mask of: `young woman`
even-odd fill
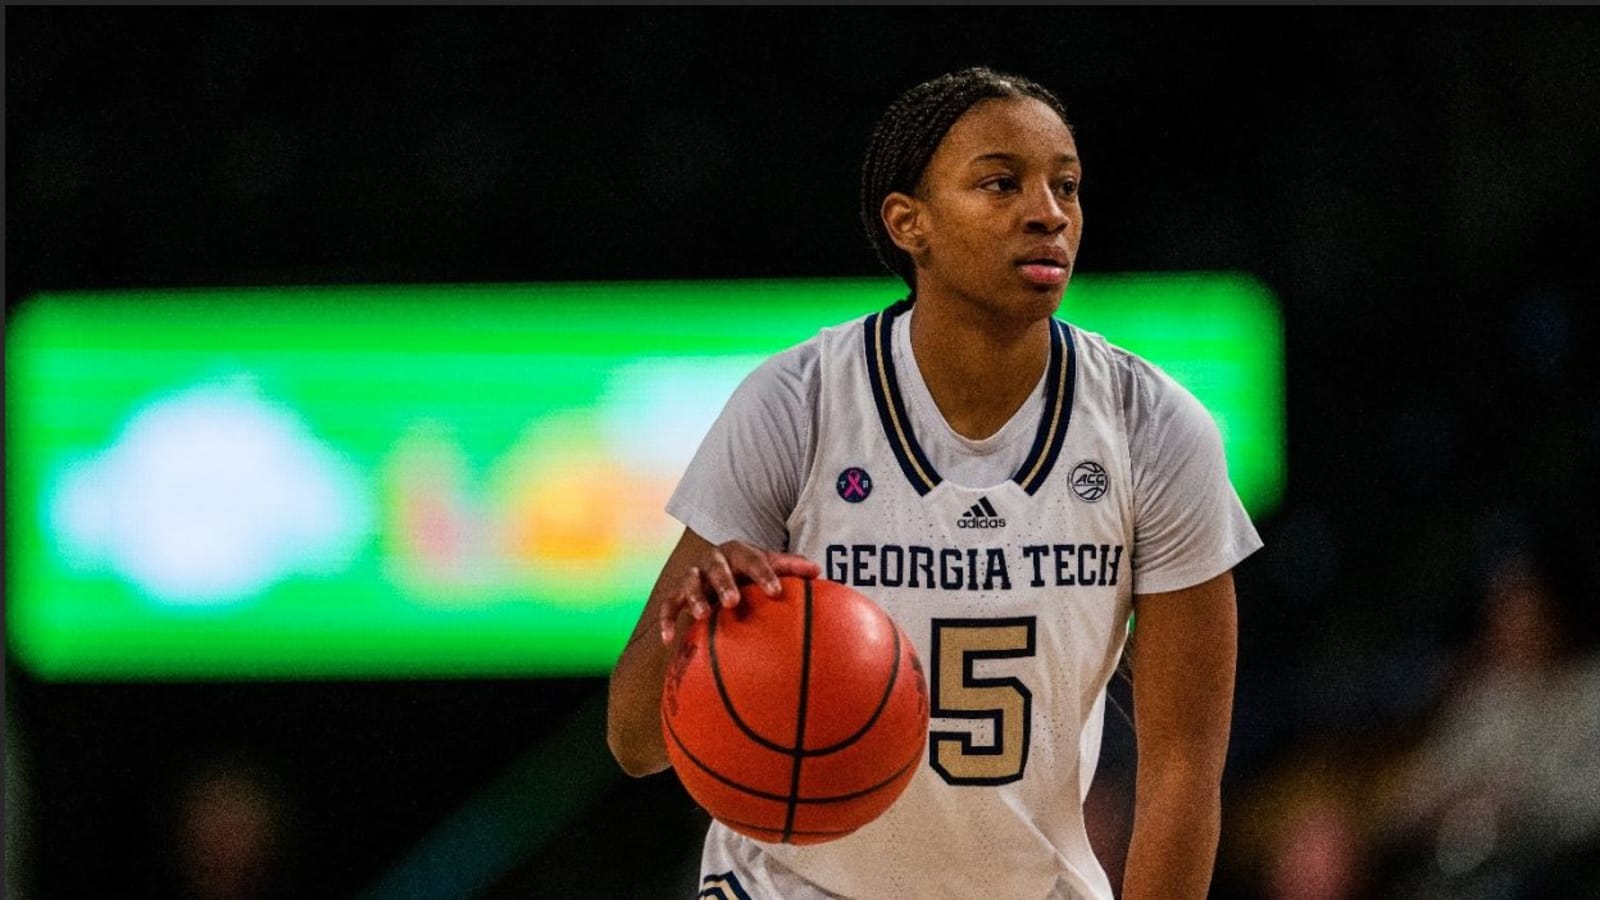
[[[847,837],[810,847],[756,842],[713,822],[702,855],[703,896],[767,898],[1110,898],[1113,892],[1088,842],[1081,807],[1097,762],[1106,692],[1138,610],[1131,648],[1138,765],[1134,827],[1122,889],[1128,899],[1205,897],[1219,839],[1221,778],[1231,715],[1236,639],[1233,567],[1261,544],[1228,479],[1218,429],[1194,397],[1150,364],[1054,317],[1070,278],[1082,235],[1081,161],[1062,106],[1053,93],[1026,79],[976,67],[913,87],[890,106],[873,134],[863,169],[862,219],[883,261],[909,284],[910,296],[884,310],[833,328],[767,361],[736,390],[669,502],[668,510],[686,526],[611,677],[608,739],[624,770],[642,776],[668,766],[658,715],[665,664],[686,622],[740,601],[736,585],[751,581],[776,594],[776,576],[826,577],[850,584],[880,603],[914,639],[929,680],[932,721],[927,762],[885,815]]]

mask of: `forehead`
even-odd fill
[[[1076,160],[1078,154],[1073,136],[1061,118],[1046,103],[1030,97],[986,99],[975,104],[958,119],[937,147],[930,165],[964,166],[984,156],[1001,154],[1044,163],[1054,162],[1060,157],[1069,156]]]

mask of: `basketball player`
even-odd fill
[[[929,679],[932,725],[926,762],[887,813],[849,836],[810,847],[756,842],[713,822],[702,856],[702,898],[1112,898],[1110,882],[1091,850],[1081,811],[1099,753],[1106,690],[1138,612],[1130,648],[1138,760],[1134,825],[1123,882],[1127,900],[1205,897],[1220,829],[1220,780],[1229,733],[1236,647],[1236,608],[1231,569],[1261,544],[1229,481],[1218,430],[1196,399],[1152,365],[1055,317],[1072,273],[1084,222],[1079,193],[1084,168],[1059,99],[1030,80],[976,67],[913,87],[889,107],[872,136],[864,166],[861,215],[879,255],[911,288],[906,300],[821,334],[766,361],[735,391],[667,505],[685,528],[610,679],[609,744],[625,771],[639,776],[668,766],[658,712],[666,661],[689,618],[741,602],[735,585],[749,581],[777,593],[776,576],[825,577],[850,584],[882,605],[913,638]]]

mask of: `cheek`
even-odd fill
[[[965,259],[969,265],[978,257],[992,255],[995,247],[1009,236],[1010,225],[1000,216],[994,215],[979,203],[957,204],[945,205],[934,220],[929,243],[936,255],[942,255],[952,262],[958,257]]]

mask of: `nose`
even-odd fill
[[[1070,222],[1070,218],[1062,203],[1048,184],[1034,187],[1029,193],[1029,202],[1026,208],[1025,228],[1029,233],[1056,234],[1065,228]]]

